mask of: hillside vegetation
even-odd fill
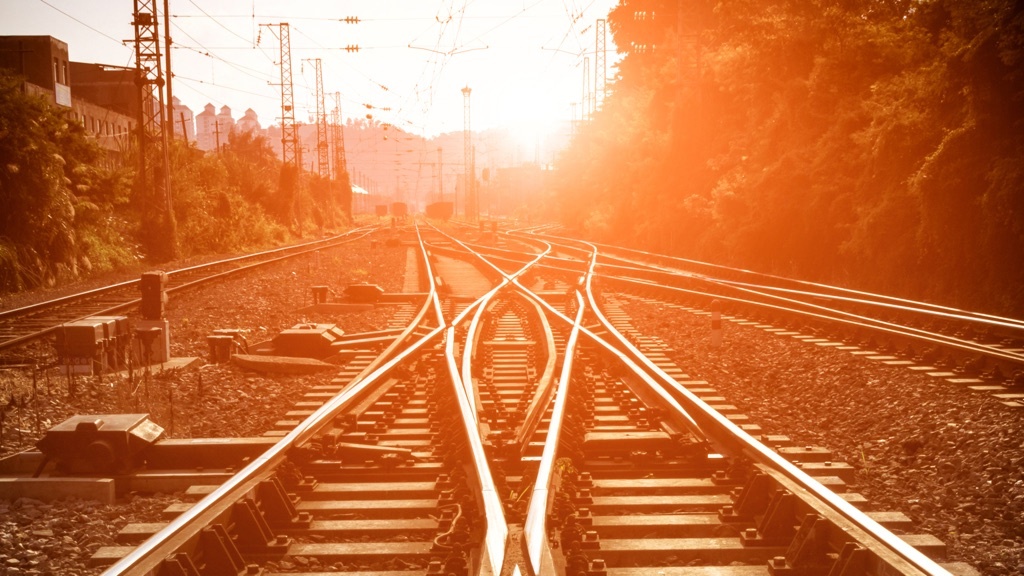
[[[20,79],[0,72],[0,293],[50,286],[87,275],[158,263],[173,257],[186,259],[194,256],[233,253],[287,242],[301,237],[347,226],[350,216],[343,207],[351,197],[347,179],[332,183],[311,174],[284,169],[264,138],[232,131],[219,153],[206,153],[178,139],[170,146],[171,194],[176,230],[174,243],[159,209],[167,201],[137,176],[138,152],[133,146],[110,158],[77,123],[39,97],[23,93]]]
[[[707,1],[623,0],[608,19],[617,47],[626,53],[600,112],[580,132],[560,162],[556,197],[565,223],[597,239],[768,272],[930,300],[1024,318],[1024,4],[1010,0],[849,0],[844,2],[757,0]]]

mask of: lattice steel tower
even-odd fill
[[[279,26],[281,82],[281,120],[282,142],[282,160],[285,165],[291,164],[301,169],[298,163],[298,140],[297,127],[295,119],[293,83],[290,49],[290,28],[288,23],[280,23]]]
[[[596,112],[603,102],[606,94],[606,79],[607,75],[606,62],[606,20],[598,18],[596,27],[595,78],[594,109]]]
[[[340,102],[340,92],[334,92],[334,108],[332,111],[332,117],[331,136],[334,153],[333,174],[335,179],[341,180],[343,178],[348,179],[347,163],[342,122]]]
[[[474,172],[472,164],[472,148],[470,128],[471,125],[470,102],[471,89],[468,85],[461,90],[464,97],[464,193],[466,197],[466,201],[464,207],[464,214],[468,217],[470,210],[470,199],[474,176]]]
[[[340,92],[334,92],[334,108],[332,113],[331,137],[334,154],[333,168],[334,178],[341,186],[342,208],[350,220],[352,216],[352,194],[350,177],[347,168],[347,164],[343,128],[341,124],[342,120],[340,102]]]
[[[585,57],[584,60],[583,69],[582,108],[581,117],[583,121],[589,121],[591,113],[590,88],[590,81],[589,77],[590,67],[590,61],[589,57]]]
[[[156,0],[135,0],[133,18],[135,34],[136,81],[140,101],[138,125],[139,153],[139,181],[140,199],[144,202],[143,210],[151,224],[161,223],[163,236],[158,244],[164,252],[160,255],[169,259],[176,257],[175,226],[170,187],[167,110],[163,91],[165,84],[161,63],[159,28]]]
[[[321,178],[329,179],[331,174],[330,167],[330,158],[328,138],[328,128],[323,87],[322,66],[320,57],[313,59],[315,68],[316,84],[316,110],[317,132],[317,172]]]

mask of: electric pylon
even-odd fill
[[[298,162],[298,140],[297,127],[295,119],[293,82],[290,49],[290,28],[288,23],[280,23],[267,26],[279,26],[280,56],[281,109],[282,161],[286,166],[290,164],[301,170],[301,166]]]
[[[607,75],[606,62],[606,21],[598,18],[596,28],[595,84],[594,105],[594,110],[597,111],[603,103],[606,93],[606,79]]]
[[[334,179],[340,179],[348,174],[347,167],[347,163],[342,122],[340,102],[340,92],[334,92],[334,108],[332,111],[332,143],[334,150]]]
[[[139,113],[138,128],[139,154],[138,193],[143,205],[144,217],[152,226],[151,230],[160,230],[162,236],[152,241],[153,247],[158,249],[160,256],[169,260],[176,257],[176,230],[171,197],[169,165],[167,110],[163,91],[165,84],[161,63],[159,28],[156,0],[135,0],[133,22],[135,33],[136,83],[139,89]]]
[[[474,172],[472,164],[472,149],[470,128],[471,124],[470,103],[471,88],[468,85],[461,90],[464,98],[464,193],[466,198],[464,208],[464,214],[468,217],[471,212],[470,206],[471,198],[471,193],[474,177]]]
[[[340,192],[342,207],[347,217],[351,220],[352,214],[352,195],[350,178],[347,167],[343,128],[341,124],[340,92],[334,92],[335,105],[332,114],[332,124],[331,129],[334,158],[333,166],[334,178],[341,186]]]
[[[581,117],[584,122],[589,121],[591,113],[590,88],[589,74],[590,70],[590,61],[589,57],[585,57],[583,67],[583,87],[582,104],[583,102]]]
[[[330,156],[329,152],[327,119],[323,87],[322,67],[321,58],[312,59],[314,63],[316,81],[316,111],[317,133],[317,172],[321,178],[329,179],[331,174],[330,165]]]

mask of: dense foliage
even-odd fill
[[[43,100],[23,93],[18,79],[0,75],[0,208],[0,288],[7,290],[48,283],[65,272],[75,272],[80,262],[75,225],[77,211],[85,212],[83,222],[94,223],[89,213],[95,205],[79,200],[101,183],[92,166],[99,154],[86,138],[82,127],[54,113]]]
[[[301,235],[344,227],[349,220],[340,200],[340,183],[321,183],[314,177],[284,169],[263,137],[233,131],[219,153],[205,153],[179,139],[170,146],[171,196],[176,225],[176,243],[167,242],[171,229],[154,217],[154,204],[166,202],[151,191],[152,179],[140,180],[137,173],[137,148],[113,155],[100,149],[79,123],[70,121],[65,112],[22,90],[22,80],[0,73],[0,293],[51,285],[92,272],[104,272],[160,262],[170,254],[185,258],[201,255],[232,253],[281,243]]]
[[[765,271],[942,301],[967,307],[1024,317],[1024,157],[1024,7],[1013,0],[849,0],[842,2],[778,0],[693,1],[623,0],[608,18],[617,46],[625,53],[609,98],[561,159],[557,189],[564,221],[598,238]]]

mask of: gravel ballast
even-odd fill
[[[1024,410],[1005,407],[996,397],[900,367],[889,366],[844,352],[725,322],[723,346],[712,348],[709,318],[651,304],[623,300],[623,306],[640,332],[663,339],[673,350],[673,359],[692,377],[705,380],[767,433],[788,435],[796,445],[820,445],[857,469],[854,490],[866,496],[874,509],[902,511],[917,522],[913,532],[933,534],[949,546],[948,560],[967,562],[986,575],[1024,574]],[[207,336],[216,328],[239,328],[253,344],[299,322],[336,323],[349,333],[383,329],[391,311],[386,307],[334,316],[299,311],[312,303],[310,286],[326,285],[339,294],[349,283],[378,282],[387,292],[401,291],[407,249],[363,240],[343,248],[281,264],[256,275],[245,275],[171,299],[166,313],[173,329],[172,356],[193,356],[201,358],[188,368],[152,374],[139,395],[128,396],[123,380],[112,377],[78,379],[75,396],[68,396],[67,380],[56,373],[37,374],[34,395],[30,371],[0,371],[0,396],[5,404],[1,455],[29,449],[47,428],[75,414],[146,411],[173,438],[261,435],[289,409],[300,391],[333,378],[333,373],[286,377],[245,371],[231,364],[207,364]],[[183,499],[182,494],[128,495],[111,506],[83,501],[45,503],[29,499],[0,502],[0,574],[86,576],[103,570],[87,566],[89,557],[99,546],[114,545],[117,531],[130,522],[151,520],[163,507]]]
[[[660,338],[673,349],[673,359],[690,377],[705,380],[770,434],[788,435],[796,445],[817,445],[833,450],[836,459],[856,467],[856,491],[866,496],[874,509],[902,511],[916,522],[916,533],[930,533],[948,544],[948,560],[965,562],[990,575],[1024,574],[1024,409],[1007,407],[992,395],[898,366],[891,366],[830,347],[821,347],[752,327],[723,322],[723,343],[719,348],[712,347],[710,318],[649,303],[622,301],[640,332]]]
[[[0,396],[5,404],[1,456],[31,449],[47,429],[75,414],[146,413],[165,430],[166,438],[187,438],[259,436],[281,419],[305,389],[331,381],[336,371],[301,376],[268,374],[246,371],[232,364],[209,364],[206,337],[219,328],[239,329],[251,345],[261,342],[298,323],[335,323],[348,334],[385,329],[392,310],[387,306],[335,315],[305,311],[312,303],[311,286],[328,286],[336,300],[350,283],[377,283],[387,292],[401,292],[407,252],[404,246],[385,247],[384,243],[361,240],[345,246],[273,265],[255,274],[246,273],[172,297],[165,312],[172,330],[171,357],[198,357],[186,368],[157,372],[136,379],[137,393],[130,396],[126,376],[76,377],[74,395],[69,395],[69,381],[55,369],[37,373],[34,394],[31,370],[0,370]],[[89,558],[99,547],[114,545],[117,532],[129,522],[152,522],[167,505],[184,500],[183,494],[128,494],[109,506],[89,501],[43,502],[27,498],[0,502],[0,575],[40,575],[83,576],[102,573],[102,567],[89,567]],[[52,355],[51,343],[40,343],[32,351],[17,350],[18,357]],[[32,300],[24,294],[19,301]]]

